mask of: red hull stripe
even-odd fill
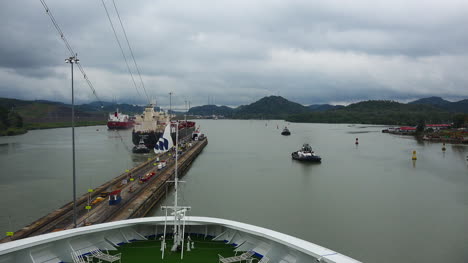
[[[133,127],[133,122],[108,122],[107,124],[108,128],[128,128]]]

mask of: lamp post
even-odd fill
[[[79,59],[76,58],[77,55],[65,59],[65,63],[70,63],[71,65],[71,79],[72,101],[72,152],[73,174],[73,224],[75,229],[77,225],[76,200],[76,178],[75,159],[75,135],[74,128],[75,124],[74,121],[75,117],[74,112],[74,95],[73,66],[74,64],[79,62]]]

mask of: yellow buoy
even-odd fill
[[[416,153],[416,151],[413,151],[412,160],[417,160]]]

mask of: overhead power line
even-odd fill
[[[120,42],[114,26],[109,14],[108,10],[104,2],[104,0],[101,0],[102,3],[105,10],[106,14],[111,26],[113,32],[117,43],[121,52],[130,75],[135,88],[139,96],[141,96],[140,92],[139,91],[132,72],[129,65],[124,51]],[[147,95],[146,96],[149,103],[149,99]]]
[[[131,55],[136,69],[139,76],[140,82],[141,80],[141,85],[148,100],[149,100],[148,94],[147,94],[145,86],[143,81],[141,75],[139,68],[135,59],[133,51],[130,44],[127,36],[126,31],[122,22],[121,18],[114,0],[112,0],[113,4],[123,32]]]
[[[59,25],[53,15],[51,11],[48,7],[45,1],[46,0],[40,0],[40,1],[43,6],[45,10],[47,15],[48,15],[61,38],[69,52],[71,57],[76,56],[77,53],[74,51],[69,43]],[[103,106],[102,102],[99,98],[95,89],[93,85],[89,79],[82,66],[81,63],[76,63],[83,76],[83,77],[90,88],[93,94],[96,98],[100,104],[102,106]]]

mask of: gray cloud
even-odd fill
[[[468,79],[464,71],[468,66],[468,36],[464,28],[468,21],[468,3],[464,1],[374,1],[366,0],[346,2],[332,0],[314,1],[299,0],[249,1],[122,1],[116,0],[145,83],[148,93],[164,106],[168,104],[168,92],[173,91],[175,104],[182,105],[185,99],[191,100],[193,105],[205,104],[210,96],[218,104],[236,105],[249,103],[264,96],[277,94],[304,104],[331,102],[347,102],[365,99],[406,99],[435,95],[453,98],[464,98],[468,96]],[[45,99],[69,101],[69,67],[63,60],[69,55],[39,1],[24,0],[20,2],[8,1],[0,2],[0,96],[28,99]],[[144,103],[144,99],[135,91],[100,1],[46,0],[61,27],[102,99],[111,100],[115,97],[122,101]],[[82,79],[78,81],[77,99],[82,102],[96,100]],[[115,25],[119,26],[110,0],[105,0]],[[121,43],[125,44],[121,30]]]

